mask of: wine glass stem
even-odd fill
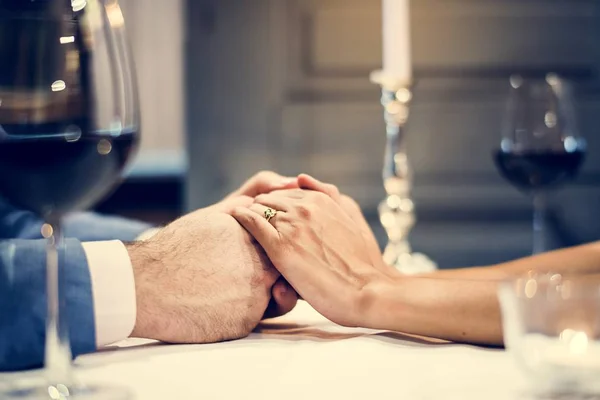
[[[539,254],[545,252],[545,221],[546,217],[545,212],[546,210],[545,197],[543,193],[535,193],[533,197],[533,254]]]
[[[63,385],[69,388],[72,384],[71,363],[71,354],[66,311],[66,295],[64,291],[64,272],[60,271],[60,254],[64,252],[64,245],[61,227],[60,218],[48,218],[48,224],[52,229],[52,234],[48,237],[47,250],[47,318],[45,352],[45,368],[49,386]]]

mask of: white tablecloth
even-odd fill
[[[129,387],[137,400],[187,399],[274,399],[278,400],[315,399],[399,399],[408,400],[431,399],[521,399],[525,381],[510,356],[505,351],[452,344],[402,335],[397,333],[340,327],[324,319],[302,301],[290,315],[261,324],[257,332],[242,340],[210,345],[165,345],[146,340],[132,339],[117,344],[101,352],[81,357],[77,360],[78,377],[85,382],[105,382]]]

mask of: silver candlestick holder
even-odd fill
[[[381,102],[384,108],[384,115],[387,141],[386,145],[383,170],[383,181],[387,196],[380,204],[378,209],[381,223],[388,234],[388,243],[385,249],[383,257],[387,264],[394,266],[401,272],[407,274],[417,274],[430,272],[437,269],[436,264],[425,255],[418,253],[413,253],[408,240],[409,233],[416,221],[411,193],[413,177],[406,151],[406,126],[409,115],[409,108],[412,98],[411,84],[389,75],[382,71],[376,71],[371,74],[371,81],[381,86],[382,90]]]

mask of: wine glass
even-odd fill
[[[498,286],[498,296],[502,313],[502,321],[505,345],[528,378],[536,398],[558,399],[599,398],[600,390],[600,302],[600,274],[573,274],[537,273],[531,272],[524,276],[501,282]]]
[[[570,85],[555,74],[549,74],[540,78],[533,77],[527,78],[515,75],[510,78],[510,92],[500,148],[494,152],[495,162],[502,176],[518,189],[532,196],[534,213],[533,220],[533,254],[537,254],[545,251],[544,223],[545,219],[545,198],[546,192],[574,178],[583,162],[587,145],[577,129],[574,107]]]
[[[116,0],[0,0],[0,194],[14,205],[37,213],[47,221],[41,231],[48,240],[47,276],[47,318],[45,352],[46,384],[0,394],[1,398],[50,398],[55,399],[124,398],[124,390],[106,387],[77,385],[72,377],[66,301],[60,288],[64,275],[60,272],[58,255],[63,251],[61,220],[68,212],[89,207],[115,187],[127,162],[135,151],[139,136],[139,110],[132,63],[125,36],[123,16]]]

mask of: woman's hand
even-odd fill
[[[303,299],[310,303],[317,311],[332,321],[345,326],[370,326],[371,310],[375,292],[383,285],[390,283],[394,279],[383,271],[382,265],[373,265],[373,251],[365,242],[359,226],[338,203],[334,198],[321,192],[292,189],[258,196],[250,208],[235,208],[232,214],[260,243],[275,266]],[[268,222],[263,214],[268,207],[276,210],[277,214]]]
[[[392,277],[396,277],[402,274],[396,269],[386,264],[383,258],[379,245],[371,228],[366,220],[358,203],[348,196],[341,194],[335,185],[324,183],[306,174],[301,174],[298,178],[298,186],[303,189],[317,191],[321,192],[329,196],[340,205],[340,206],[357,225],[360,234],[363,238],[371,259],[372,265],[379,269],[384,273]]]

